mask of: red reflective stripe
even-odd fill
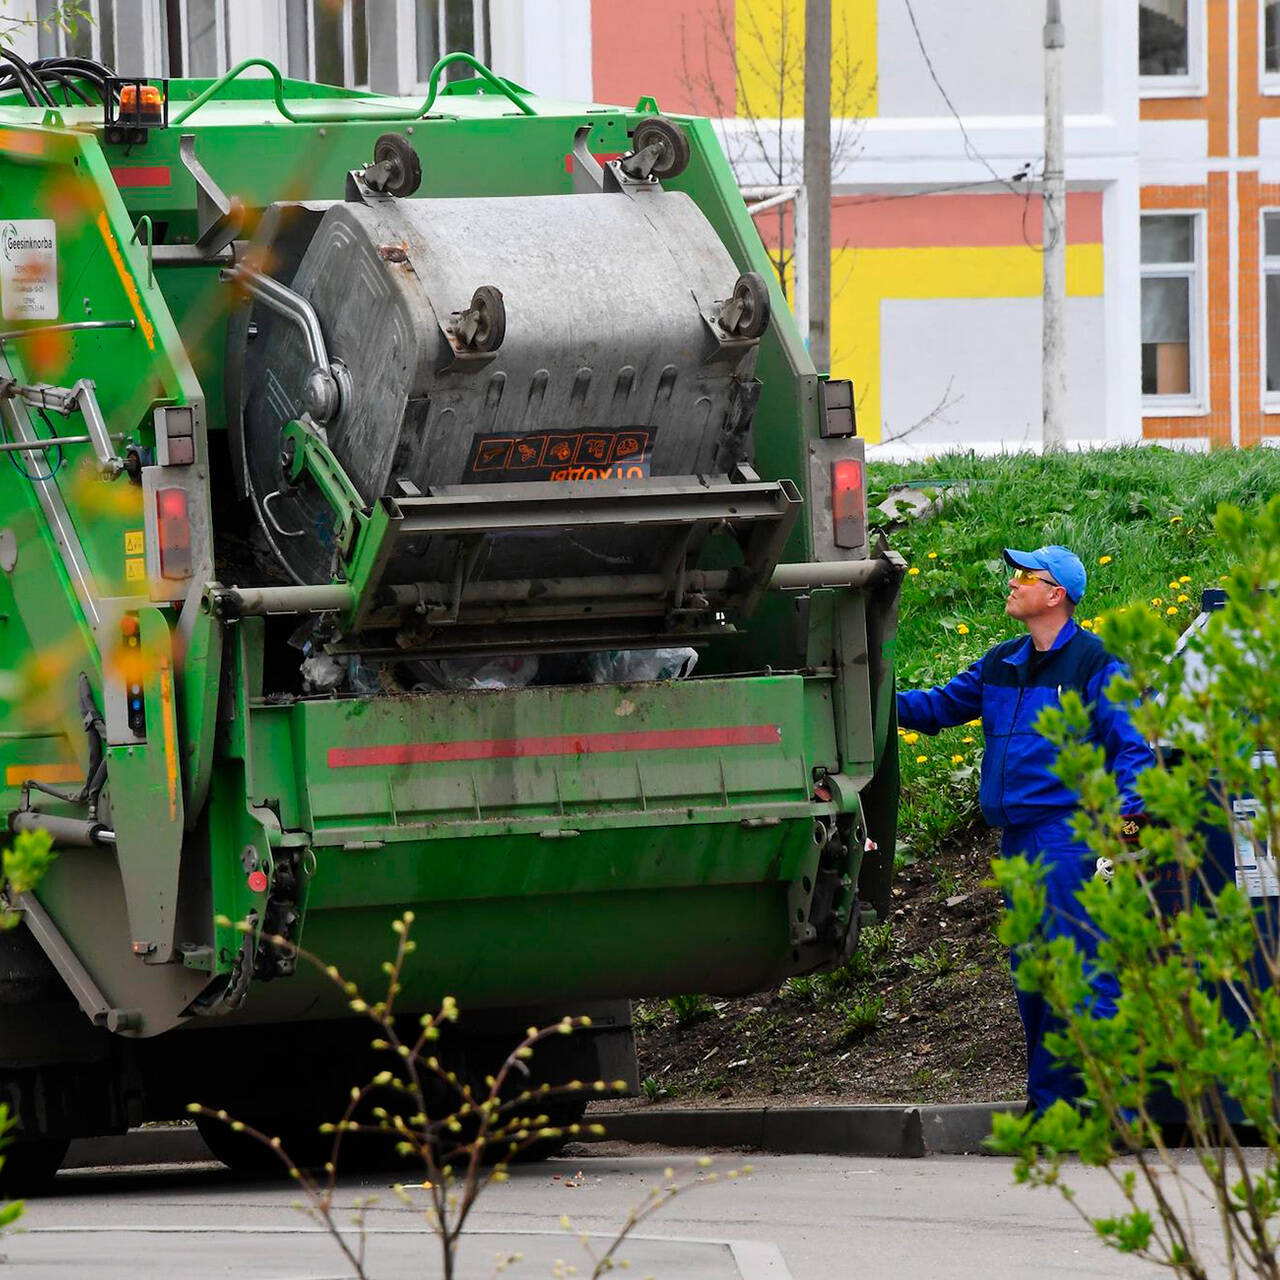
[[[111,174],[118,188],[157,187],[169,187],[171,183],[171,170],[169,166],[134,166],[111,168]]]
[[[671,730],[649,730],[536,737],[330,748],[327,759],[330,768],[362,767],[546,756],[779,744],[782,738],[778,725],[749,725]]]
[[[591,153],[598,162],[603,166],[619,158],[626,153],[621,151],[615,152]],[[564,166],[566,172],[572,174],[575,169],[574,157],[572,152],[564,154]]]

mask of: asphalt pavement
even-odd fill
[[[715,1153],[715,1167],[723,1171],[751,1163],[751,1175],[689,1190],[644,1224],[623,1250],[632,1274],[666,1280],[886,1280],[915,1275],[960,1280],[1120,1280],[1157,1274],[1153,1268],[1105,1250],[1057,1193],[1012,1186],[1010,1162],[989,1157],[935,1156],[913,1160],[839,1156],[791,1156]],[[240,1180],[215,1164],[72,1170],[60,1174],[50,1194],[29,1203],[24,1233],[4,1238],[2,1280],[215,1280],[329,1280],[354,1274],[330,1239],[295,1208],[292,1186]],[[576,1148],[570,1157],[517,1169],[508,1183],[488,1189],[475,1210],[462,1256],[466,1280],[492,1276],[498,1257],[520,1251],[525,1261],[501,1273],[510,1278],[551,1276],[559,1259],[589,1276],[592,1266],[577,1233],[598,1253],[670,1167],[683,1178],[697,1172],[696,1154],[610,1144]],[[377,1197],[368,1211],[368,1276],[375,1280],[439,1275],[433,1237],[412,1211],[399,1204],[386,1177],[351,1178],[341,1182],[339,1222],[346,1228],[359,1199]],[[1071,1179],[1086,1209],[1097,1214],[1119,1208],[1118,1195],[1104,1173],[1075,1169]],[[1196,1208],[1204,1233],[1213,1231],[1212,1214]]]

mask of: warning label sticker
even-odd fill
[[[0,298],[4,320],[54,320],[58,318],[58,290],[56,236],[56,223],[50,219],[9,220],[0,225]]]
[[[565,432],[547,432],[521,436],[475,435],[464,475],[464,483],[497,483],[509,481],[562,481],[639,479],[649,476],[654,433],[651,429],[587,429]]]

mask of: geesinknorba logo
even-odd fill
[[[15,254],[32,250],[50,250],[54,248],[53,237],[46,235],[20,235],[14,223],[7,223],[0,235],[3,254],[6,261],[12,261]]]

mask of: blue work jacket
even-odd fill
[[[999,644],[948,683],[929,690],[899,692],[897,702],[900,726],[931,734],[981,717],[985,740],[980,783],[980,804],[985,819],[993,826],[1012,827],[1037,824],[1074,811],[1080,798],[1051,772],[1059,750],[1034,729],[1036,718],[1045,706],[1059,706],[1063,690],[1074,689],[1089,710],[1091,725],[1088,741],[1100,746],[1120,791],[1124,814],[1140,812],[1143,804],[1133,788],[1137,775],[1154,762],[1153,753],[1134,727],[1125,707],[1109,700],[1103,691],[1122,667],[1097,638],[1068,619],[1039,667],[1031,670],[1032,642],[1028,635]]]

